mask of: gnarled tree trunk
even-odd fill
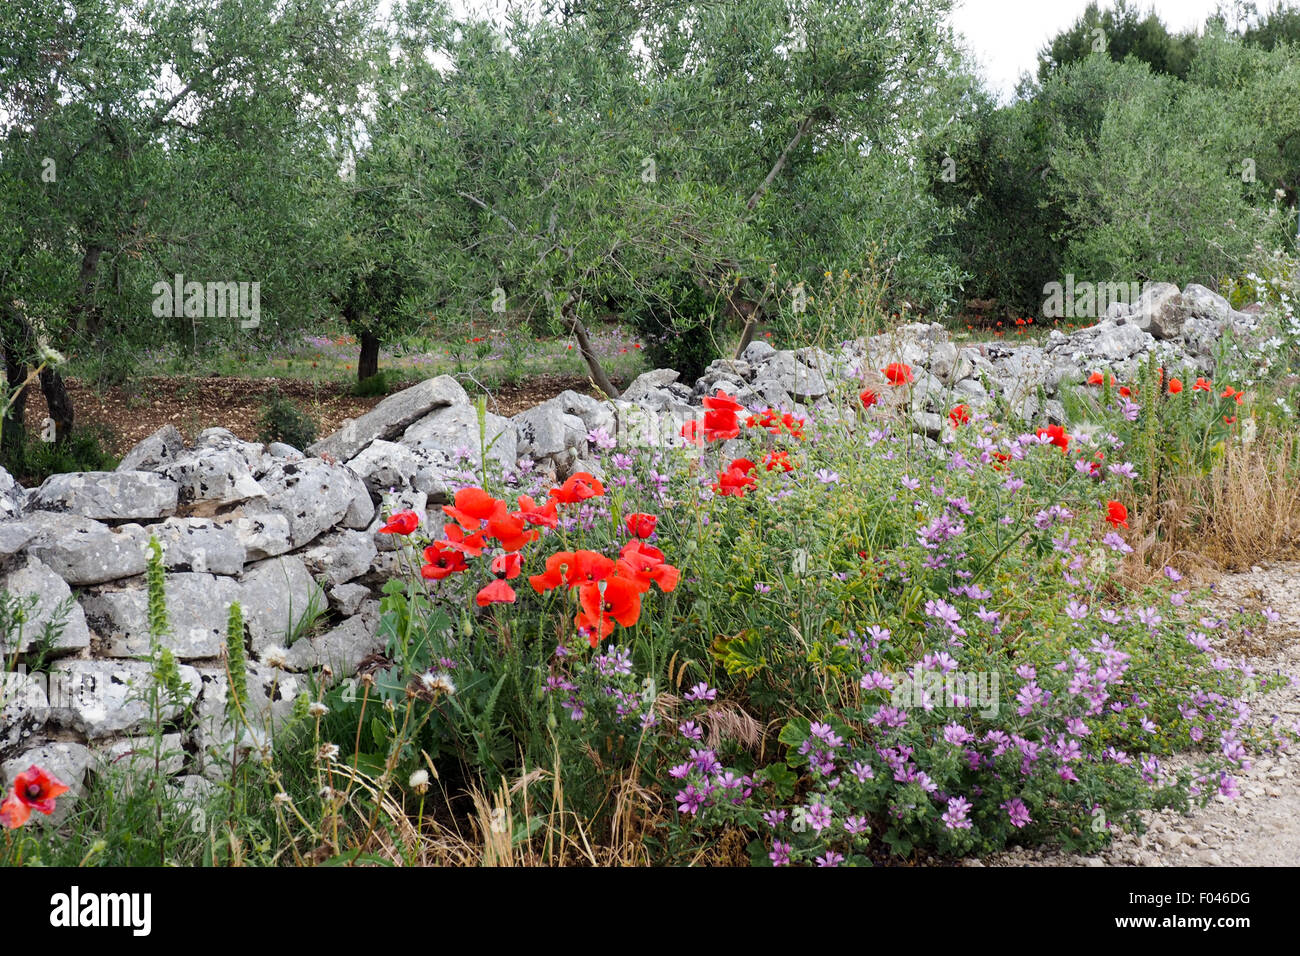
[[[562,312],[570,323],[578,342],[581,353],[586,363],[594,383],[610,398],[618,398],[620,393],[608,377],[594,351],[587,328],[579,316],[576,301],[571,298],[563,307]]]
[[[380,339],[370,331],[363,331],[360,335],[360,343],[361,347],[358,362],[358,381],[363,381],[379,373],[378,364],[380,345]]]
[[[74,412],[72,402],[62,375],[58,370],[47,365],[40,373],[40,381],[50,415],[54,425],[55,444],[61,444],[66,441],[72,430],[74,422]]]

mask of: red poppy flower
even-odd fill
[[[693,419],[684,423],[679,433],[689,442],[697,446],[702,446],[704,441],[703,437],[700,433],[701,427],[701,421]]]
[[[496,510],[488,521],[485,534],[498,540],[506,551],[517,551],[540,536],[540,532],[536,530],[525,530],[525,522],[517,515],[509,512],[505,502],[498,502]]]
[[[877,404],[879,400],[878,396],[873,390],[868,388],[863,390],[859,395],[860,401],[864,409],[868,409]]]
[[[13,797],[30,809],[49,815],[54,812],[57,798],[71,789],[47,771],[34,764],[15,777],[13,785]]]
[[[629,533],[639,538],[647,538],[654,533],[657,522],[657,516],[645,513],[634,513],[628,516],[626,523]]]
[[[378,529],[379,533],[397,534],[405,536],[415,531],[419,524],[419,516],[408,510],[395,512],[390,518],[388,522]]]
[[[476,604],[481,607],[496,603],[514,603],[516,599],[516,593],[504,579],[495,579],[481,589],[476,596]]]
[[[1099,386],[1104,383],[1104,379],[1102,373],[1095,371],[1088,378],[1086,384],[1090,386]]]
[[[572,504],[605,494],[603,484],[588,472],[576,472],[559,488],[552,489],[551,497],[562,504]]]
[[[543,505],[537,505],[532,498],[526,495],[518,496],[519,509],[518,516],[530,524],[554,528],[558,526],[558,516],[556,502],[550,499]]]
[[[1105,520],[1114,527],[1129,527],[1127,508],[1122,503],[1115,501],[1109,501],[1107,505],[1107,514]]]
[[[1236,422],[1236,416],[1224,416],[1224,420],[1225,424],[1231,425]]]
[[[580,550],[574,553],[573,560],[569,568],[567,582],[570,587],[596,582],[604,579],[615,572],[615,562],[604,555],[588,550]]]
[[[731,396],[720,389],[712,396],[706,396],[702,403],[704,407],[711,410],[726,411],[736,415],[743,410],[743,406]]]
[[[803,430],[807,420],[800,418],[795,418],[791,413],[784,413],[781,418],[781,422],[788,434],[799,440],[803,440],[805,436]],[[772,428],[773,434],[777,434],[780,430]]]
[[[642,591],[648,590],[651,581],[658,585],[663,592],[668,593],[674,590],[679,579],[679,569],[666,563],[662,552],[637,539],[626,544],[621,552],[618,567],[623,576],[634,581]]]
[[[534,590],[540,593],[559,587],[565,583],[565,573],[574,560],[573,552],[562,551],[552,554],[546,561],[544,574],[530,576],[529,581]]]
[[[30,816],[30,807],[13,796],[8,796],[0,805],[0,825],[8,829],[15,829],[24,825]]]
[[[790,463],[787,451],[769,452],[765,457],[763,463],[766,470],[771,471],[779,467],[786,472],[794,471],[794,466]]]
[[[1193,391],[1211,392],[1214,389],[1212,383],[1203,377],[1198,377],[1192,388]]]
[[[1171,394],[1179,394],[1183,389],[1183,383],[1177,378],[1171,378],[1168,385],[1168,392]]]
[[[754,463],[748,459],[740,458],[732,461],[730,465],[726,470],[718,472],[718,478],[713,490],[721,496],[743,496],[748,489],[756,484],[756,480],[751,473],[755,468]]]
[[[425,563],[420,570],[423,578],[431,580],[442,580],[454,573],[465,570],[467,566],[464,555],[461,551],[450,547],[442,542],[438,542],[424,549],[423,555]]]
[[[443,547],[453,549],[469,556],[473,557],[480,556],[485,546],[482,531],[467,535],[461,527],[453,522],[444,526],[446,540],[438,543]]]
[[[1121,386],[1118,391],[1120,397],[1128,398],[1132,395],[1130,388],[1126,386]]]
[[[709,410],[704,413],[703,428],[704,438],[708,441],[719,441],[737,437],[739,433],[739,423],[735,413],[723,410]]]
[[[585,612],[580,612],[575,618],[574,623],[579,633],[586,635],[590,645],[593,649],[599,646],[600,641],[612,634],[616,624],[611,617],[593,618],[588,617]]]
[[[914,382],[912,367],[903,363],[891,363],[884,368],[882,372],[891,385],[897,386]]]
[[[1036,430],[1036,435],[1040,438],[1047,437],[1051,443],[1061,448],[1063,453],[1067,451],[1069,443],[1069,437],[1064,431],[1062,425],[1052,425],[1045,427],[1041,427]]]
[[[1230,385],[1225,387],[1225,390],[1220,395],[1221,398],[1233,398],[1237,394],[1234,388]]]
[[[592,624],[598,624],[601,638],[607,636],[612,630],[611,621],[626,627],[634,626],[639,618],[641,607],[641,593],[633,582],[616,575],[605,578],[601,581],[583,585],[577,590],[582,611],[576,619],[577,626],[592,629]]]
[[[516,551],[495,556],[490,565],[490,570],[498,578],[514,579],[520,575],[522,570],[522,556]]]
[[[465,488],[456,493],[453,505],[443,505],[443,511],[467,530],[475,530],[479,528],[482,521],[491,517],[498,504],[498,500],[480,488]]]
[[[965,404],[959,404],[951,409],[948,416],[955,428],[970,421],[970,412],[969,407]]]

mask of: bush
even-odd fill
[[[387,395],[393,388],[387,372],[381,371],[374,375],[358,381],[352,386],[350,393],[357,397],[374,397]]]
[[[63,443],[44,442],[38,435],[28,435],[23,447],[5,463],[5,467],[25,486],[34,487],[51,475],[70,472],[113,470],[118,460],[107,449],[116,445],[118,439],[114,431],[107,425],[92,423],[74,429]]]
[[[608,486],[588,481],[589,494],[558,498],[555,533],[530,542],[540,512],[518,519],[518,529],[478,525],[485,493],[461,492],[453,538],[479,530],[522,555],[530,581],[509,592],[510,607],[491,603],[486,562],[440,543],[433,585],[390,581],[382,619],[392,665],[373,689],[392,715],[364,729],[360,762],[374,770],[395,754],[394,779],[419,771],[421,751],[453,764],[455,777],[539,806],[506,825],[517,835],[542,825],[556,788],[589,837],[616,843],[633,816],[644,822],[639,851],[660,863],[694,859],[728,832],[745,833],[754,862],[868,862],[882,855],[985,853],[1015,841],[1094,849],[1117,827],[1136,824],[1136,811],[1228,791],[1250,735],[1231,727],[1232,703],[1248,692],[1249,674],[1214,657],[1206,623],[1172,569],[1164,583],[1130,595],[1116,588],[1129,517],[1109,505],[1133,500],[1133,471],[1122,464],[1124,443],[1111,435],[1072,439],[1060,428],[1019,435],[977,413],[932,453],[911,434],[894,435],[885,418],[817,430],[772,414],[737,423],[756,469],[719,459],[711,449],[605,457]],[[628,556],[627,514],[651,511],[660,515],[652,542],[672,571],[652,560],[635,599],[611,578],[588,606],[625,616],[604,642],[587,633],[571,588],[546,583],[556,552],[579,554],[596,570]],[[1197,750],[1201,764],[1176,775],[1161,766],[1167,754]],[[339,698],[341,744],[363,705]],[[545,488],[525,478],[518,491],[540,496]],[[413,695],[431,704],[404,713]],[[1032,604],[1025,600],[1024,581],[1036,582]],[[639,579],[632,563],[613,574]]]
[[[680,372],[683,380],[694,381],[719,354],[720,314],[721,301],[695,284],[688,275],[658,282],[654,297],[647,300],[642,307],[624,316],[645,345],[646,356],[652,367],[672,368]]]
[[[305,449],[315,441],[317,436],[317,427],[313,419],[295,403],[276,392],[272,392],[259,420],[259,440],[265,443],[282,442],[300,450]]]

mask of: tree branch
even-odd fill
[[[815,111],[807,116],[800,124],[794,136],[786,146],[765,178],[746,203],[746,208],[751,211],[755,208],[772,183],[785,166],[791,153],[813,126],[815,115]]]

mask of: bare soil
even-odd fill
[[[111,431],[107,450],[119,457],[162,425],[173,424],[190,440],[206,427],[225,427],[244,440],[258,440],[259,422],[264,407],[274,392],[297,403],[315,421],[320,437],[336,431],[345,420],[362,415],[381,401],[383,396],[357,397],[350,394],[350,384],[335,382],[315,383],[292,378],[145,377],[123,386],[96,388],[74,379],[67,383],[76,416],[74,427],[100,425]],[[595,396],[601,395],[586,379],[576,377],[544,376],[513,386],[487,389],[489,411],[507,418],[569,389]],[[29,395],[25,418],[29,433],[37,434],[49,411],[38,388]],[[471,397],[485,392],[471,381],[465,385]]]

